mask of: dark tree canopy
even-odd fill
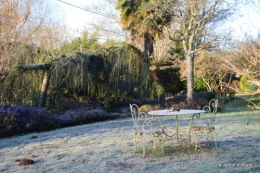
[[[62,101],[61,97],[69,93],[71,97],[76,96],[83,95],[87,99],[91,98],[104,100],[105,104],[109,104],[112,100],[143,99],[148,99],[158,94],[157,83],[154,83],[151,75],[149,71],[149,61],[138,49],[130,45],[126,45],[121,47],[102,48],[93,53],[76,53],[70,56],[60,55],[42,51],[36,47],[27,45],[23,47],[25,51],[17,52],[18,61],[10,65],[10,68],[6,68],[5,73],[5,78],[0,82],[1,92],[1,103],[39,105],[39,98],[41,91],[41,87],[44,79],[44,75],[47,70],[50,70],[50,74],[48,87],[46,91],[47,93],[46,107],[58,107]]]

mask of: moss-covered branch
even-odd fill
[[[51,67],[51,64],[28,64],[24,65],[18,65],[17,68],[19,70],[27,71],[32,70],[43,70],[47,69]]]

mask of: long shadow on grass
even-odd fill
[[[252,136],[237,138],[235,138],[231,140],[221,141],[217,141],[217,148],[215,147],[215,143],[214,141],[210,141],[209,143],[205,141],[200,141],[200,145],[201,149],[197,149],[196,151],[194,145],[186,145],[182,146],[170,145],[168,144],[164,146],[164,153],[163,153],[158,149],[158,153],[152,154],[156,157],[160,157],[171,156],[173,155],[178,157],[185,154],[196,155],[201,153],[205,154],[206,153],[210,154],[211,153],[217,153],[216,155],[220,157],[225,155],[229,155],[232,157],[238,153],[241,157],[246,156],[250,157],[250,156],[259,158],[258,160],[260,161],[260,155],[257,153],[260,153],[260,149],[259,145],[260,139],[260,135],[256,136]],[[151,153],[152,151],[152,146],[150,146],[147,151],[147,153]],[[142,148],[141,147],[136,151],[142,152]]]

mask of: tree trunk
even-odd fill
[[[152,35],[148,32],[144,33],[144,51],[143,51],[146,57],[148,57],[152,55],[153,55],[154,49],[153,42],[154,44],[154,39]]]
[[[187,99],[188,101],[193,100],[194,88],[193,90],[194,86],[194,60],[192,55],[188,54],[186,57],[187,65]]]
[[[49,83],[50,75],[50,71],[51,73],[50,69],[47,69],[44,74],[44,76],[41,88],[40,98],[39,103],[39,107],[45,107],[47,95],[47,91]]]
[[[153,35],[148,32],[143,33],[145,34],[139,34],[133,31],[131,31],[130,36],[129,42],[136,47],[142,51],[146,57],[148,57],[152,55],[153,55],[154,49],[154,40]]]

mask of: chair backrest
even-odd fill
[[[147,113],[143,112],[139,112],[139,107],[135,104],[130,104],[130,109],[132,116],[132,118],[134,126],[135,131],[141,131],[148,128],[152,128],[152,123],[148,119]]]
[[[204,105],[203,111],[204,109],[206,113],[198,114],[197,114],[193,116],[192,115],[192,119],[191,123],[198,125],[204,125],[213,126],[215,125],[215,121],[218,107],[218,99],[212,99],[205,107]],[[198,120],[194,120],[194,117],[198,118],[196,119]]]
[[[211,99],[210,102],[202,109],[206,111],[205,117],[207,124],[207,125],[211,125],[214,126],[215,122],[216,115],[218,110],[218,99]]]
[[[206,112],[210,112],[216,114],[218,110],[218,99],[211,99],[210,102],[202,109],[205,110]]]
[[[209,105],[207,105],[203,108],[206,112],[210,114],[210,118],[211,122],[209,122],[213,125],[215,124],[215,120],[218,109],[218,99],[213,99],[207,104]]]

